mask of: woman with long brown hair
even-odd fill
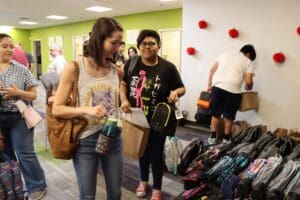
[[[70,107],[66,106],[67,101],[72,89],[72,82],[75,71],[76,63],[72,62],[67,65],[61,76],[59,87],[56,93],[53,108],[53,114],[57,117],[64,118],[85,117],[89,124],[82,130],[79,136],[79,142],[75,153],[73,157],[73,162],[77,177],[80,195],[80,199],[95,199],[96,191],[98,166],[100,160],[106,184],[107,200],[119,200],[121,196],[122,170],[123,160],[122,144],[119,131],[113,136],[111,145],[106,153],[101,155],[95,150],[98,137],[102,134],[106,116],[112,115],[119,106],[119,82],[121,75],[117,68],[112,62],[114,55],[117,51],[122,41],[123,28],[112,18],[103,17],[98,19],[95,23],[90,34],[90,38],[84,53],[84,57],[76,61],[79,68],[79,78],[78,85],[79,103],[78,107]]]

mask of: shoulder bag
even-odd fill
[[[48,101],[47,108],[47,112],[48,134],[48,138],[52,153],[53,157],[59,159],[71,159],[76,148],[78,141],[78,136],[81,130],[86,126],[88,122],[85,118],[80,118],[80,117],[69,119],[58,118],[53,116],[52,111],[53,103]],[[77,107],[78,90],[79,68],[78,64],[74,61],[75,70],[71,96],[68,106]]]

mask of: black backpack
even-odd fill
[[[197,111],[194,117],[196,121],[196,123],[200,123],[198,124],[209,126],[211,124],[211,120],[212,116],[211,113],[211,109],[208,110],[203,108],[198,107],[197,110]]]
[[[196,123],[198,123],[202,125],[210,126],[211,122],[212,115],[211,114],[211,105],[210,101],[211,97],[211,93],[206,91],[202,91],[197,101],[197,109],[196,113],[194,117],[196,121]],[[202,105],[204,104],[205,106]]]
[[[175,114],[176,107],[172,105],[170,105],[164,102],[161,102],[156,105],[150,124],[150,127],[155,131],[162,135],[169,136],[174,136],[176,131],[177,124],[177,120]]]
[[[186,170],[189,166],[192,161],[199,155],[203,152],[205,151],[204,145],[203,141],[199,138],[194,138],[184,149],[180,157],[181,157],[181,160],[178,166],[177,165],[177,170],[178,174],[182,175],[182,176],[186,175]]]

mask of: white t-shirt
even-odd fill
[[[62,55],[59,55],[55,57],[51,62],[48,67],[48,72],[55,72],[60,75],[62,71],[63,71],[65,66],[67,63],[65,59]]]
[[[218,67],[213,77],[212,84],[212,85],[232,93],[240,93],[245,73],[254,73],[253,71],[253,67],[250,59],[247,57],[241,52],[229,52],[220,55],[217,60],[218,64]]]

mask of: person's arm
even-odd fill
[[[253,73],[246,73],[244,78],[245,80],[245,89],[247,90],[251,90],[253,87]]]
[[[120,86],[120,93],[121,107],[123,111],[124,112],[126,113],[131,112],[131,105],[127,97],[127,85],[125,81],[123,80],[122,79]]]
[[[123,68],[122,68],[115,66],[115,68],[117,71],[120,82],[120,85],[122,80],[123,80],[124,74]]]
[[[85,115],[87,115],[100,118],[104,117],[106,114],[106,110],[104,106],[103,105],[99,105],[94,107],[74,107],[66,106],[69,97],[72,90],[73,81],[73,77],[75,72],[75,66],[73,62],[72,62],[68,64],[67,65],[60,78],[60,82],[54,98],[53,106],[53,110],[52,111],[54,116],[63,118],[68,119]]]
[[[218,68],[219,65],[218,62],[215,62],[210,71],[208,81],[208,86],[207,91],[211,91],[213,77],[215,73]]]
[[[170,92],[170,94],[168,98],[168,101],[170,104],[175,103],[176,103],[176,102],[180,97],[184,95],[186,91],[185,87],[180,87]]]
[[[11,87],[6,88],[2,88],[0,89],[0,93],[2,94],[4,99],[11,99],[13,97],[19,97],[24,100],[31,101],[36,99],[37,95],[36,91],[36,87],[34,86],[32,86],[26,90],[23,90],[19,88],[14,85],[9,86]]]

